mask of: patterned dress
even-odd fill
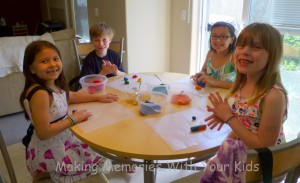
[[[27,167],[32,176],[44,172],[49,172],[52,180],[55,182],[71,182],[78,181],[87,177],[92,174],[97,173],[97,169],[103,165],[103,158],[91,150],[87,145],[76,138],[68,128],[66,130],[53,137],[46,140],[39,140],[34,129],[30,142],[26,151],[26,161]],[[51,121],[54,121],[66,115],[68,108],[65,92],[61,93],[52,92],[53,100],[50,109]],[[29,102],[25,98],[24,102],[27,113],[31,120],[31,113],[29,109]]]
[[[227,138],[221,145],[215,157],[208,162],[207,166],[203,175],[201,178],[200,183],[225,183],[229,182],[240,183],[244,183],[246,179],[246,172],[245,163],[247,159],[247,148],[243,141],[239,139],[235,139]],[[246,99],[241,96],[239,91],[233,96],[234,102],[232,106],[232,111],[242,124],[246,127],[252,132],[257,134],[261,118],[262,112],[259,106],[263,98],[266,94],[253,104],[249,106],[250,99]],[[285,139],[282,126],[280,132],[276,145],[285,142]],[[273,88],[280,90],[284,90],[280,87],[274,84]]]
[[[207,67],[207,75],[211,76],[216,79],[219,80],[229,82],[233,82],[235,80],[236,74],[235,69],[231,63],[231,56],[230,58],[223,66],[217,69],[212,66],[212,58],[211,56],[208,60]]]
[[[260,97],[260,99],[253,104],[249,105],[251,98],[246,99],[241,96],[239,92],[238,92],[233,96],[234,100],[234,104],[232,106],[232,111],[238,118],[243,124],[246,127],[252,132],[256,134],[258,133],[258,130],[261,119],[262,112],[259,106],[261,101],[266,94]],[[285,136],[283,130],[283,126],[281,126],[281,128],[279,136],[276,144],[280,144],[285,141]],[[283,90],[282,88],[276,85],[272,87],[278,90]]]

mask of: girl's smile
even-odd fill
[[[214,49],[218,52],[219,52],[227,50],[229,45],[233,43],[234,37],[233,39],[230,35],[230,33],[227,27],[219,26],[221,27],[215,27],[212,29],[211,38],[211,44]]]
[[[62,71],[62,63],[58,54],[55,50],[49,48],[45,48],[37,54],[34,61],[30,67],[30,70],[32,74],[36,74],[37,76],[38,77],[46,81],[54,81],[58,78]]]

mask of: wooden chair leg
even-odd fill
[[[10,157],[8,153],[4,139],[2,135],[1,129],[0,131],[0,147],[4,161],[6,165],[8,173],[9,173],[9,176],[12,183],[17,183],[17,181],[14,170],[12,164]]]
[[[288,174],[285,180],[285,183],[297,183],[298,180],[300,176],[300,165],[294,169],[290,172]]]

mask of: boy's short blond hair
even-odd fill
[[[113,39],[115,32],[113,29],[104,22],[100,22],[96,24],[91,27],[89,31],[91,41],[94,38],[96,38],[100,36],[107,35],[110,39],[111,40]]]

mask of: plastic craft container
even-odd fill
[[[141,115],[145,115],[156,114],[164,113],[166,107],[167,99],[167,95],[163,93],[159,92],[142,92],[137,96],[137,100],[139,109]]]
[[[105,91],[107,81],[107,77],[103,75],[95,74],[93,75],[88,75],[81,78],[80,77],[79,83],[81,84],[83,92],[92,94],[99,93]]]
[[[124,96],[127,102],[135,105],[137,104],[137,97],[141,92],[145,92],[148,91],[148,85],[143,83],[142,82],[140,86],[140,83],[136,82],[137,83],[130,83],[129,85],[125,85],[124,88]]]
[[[174,104],[181,105],[187,105],[191,103],[192,101],[194,90],[195,90],[193,85],[185,84],[187,83],[183,83],[177,82],[179,83],[174,83],[170,85],[170,95],[169,93],[170,98],[170,102]]]
[[[160,92],[165,94],[168,95],[169,91],[169,86],[165,84],[160,84],[162,85],[153,85],[151,91],[156,92]]]

